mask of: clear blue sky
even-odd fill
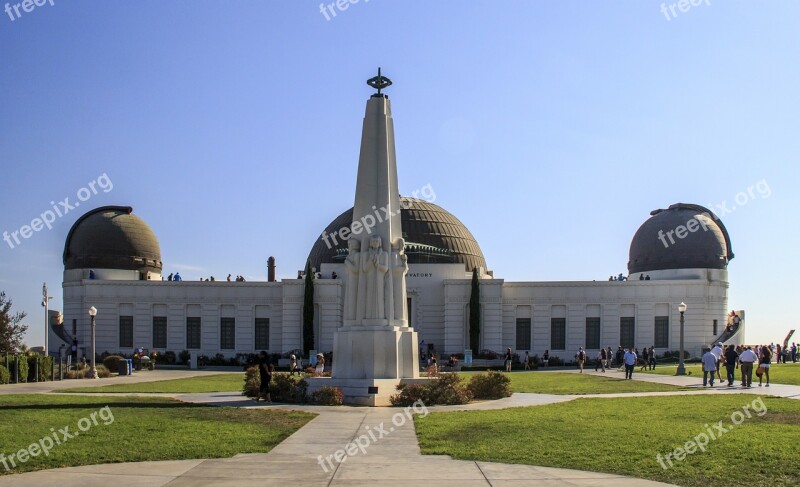
[[[57,203],[105,173],[114,185],[12,249],[0,240],[0,286],[28,316],[30,347],[43,342],[42,281],[56,294],[51,307],[61,309],[62,249],[69,227],[85,210],[102,205],[128,205],[157,232],[166,273],[180,271],[186,279],[243,274],[249,280],[265,279],[267,256],[276,256],[280,277],[294,277],[325,224],[352,205],[364,104],[372,90],[364,83],[380,65],[395,84],[389,89],[395,120],[400,186],[404,194],[431,183],[438,203],[470,227],[496,276],[511,280],[601,280],[626,269],[630,239],[651,210],[680,202],[737,207],[722,217],[731,235],[736,258],[730,263],[730,306],[748,310],[748,341],[779,341],[798,321],[791,307],[797,294],[798,190],[800,50],[799,2],[709,1],[674,16],[660,12],[660,1],[434,1],[362,0],[326,21],[318,1],[53,1],[15,19],[0,11],[0,232],[17,230]],[[734,203],[737,194],[764,180],[771,196],[756,194],[741,206]]]

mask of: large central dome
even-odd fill
[[[421,199],[400,197],[402,234],[406,244],[405,250],[410,264],[433,263],[463,263],[467,272],[477,267],[487,269],[485,259],[477,242],[469,230],[453,215],[439,206]],[[322,263],[342,263],[347,255],[347,243],[338,238],[335,246],[329,237],[330,249],[322,238],[318,237],[308,257],[315,268],[320,269]],[[341,228],[349,227],[353,219],[353,209],[351,208],[340,215],[329,224],[324,231],[325,235],[336,234]]]

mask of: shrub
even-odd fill
[[[564,360],[559,357],[550,356],[548,361],[548,365],[551,366],[563,366],[565,362],[564,361]]]
[[[99,378],[107,378],[111,376],[111,374],[109,370],[105,366],[101,364],[97,364],[96,367],[97,373]]]
[[[25,355],[20,355],[18,363],[19,371],[19,382],[27,382],[29,371],[29,366],[27,358]],[[13,376],[13,371],[12,374]]]
[[[39,362],[38,367],[38,376],[35,381],[42,382],[51,380],[52,376],[52,368],[54,360],[53,357],[39,355],[35,357],[29,358],[29,381],[33,380],[36,369],[34,363],[38,357]]]
[[[397,387],[398,393],[390,398],[391,404],[395,406],[411,406],[415,401],[420,401],[426,405],[432,405],[441,404],[448,405],[465,404],[469,402],[472,398],[470,391],[465,387],[459,375],[452,373],[442,373],[437,378],[422,384],[399,384]]]
[[[10,380],[10,373],[8,369],[3,365],[0,365],[0,384],[9,384]]]
[[[84,368],[85,369],[72,369],[67,371],[64,376],[67,379],[84,379],[88,370]]]
[[[180,352],[179,351],[178,357],[180,365],[181,364],[187,365],[190,359],[190,353],[188,350],[184,350]]]
[[[316,391],[315,391],[310,395],[309,402],[315,404],[332,406],[343,405],[343,394],[340,388],[326,386]]]
[[[479,351],[475,358],[480,359],[482,359],[493,360],[498,358],[498,354],[495,352],[491,350],[485,349]]]
[[[246,369],[242,394],[247,397],[258,397],[260,386],[260,377],[257,366],[253,366]]]
[[[125,358],[119,355],[109,355],[103,359],[103,365],[110,371],[119,371],[119,365],[123,359]]]
[[[469,391],[475,399],[499,399],[511,396],[510,378],[505,374],[498,372],[489,372],[486,374],[473,375],[467,387]]]
[[[272,379],[272,383],[270,387],[271,398],[273,402],[304,403],[307,399],[307,390],[308,386],[306,381],[302,378],[298,379],[291,375],[282,373],[278,374],[273,373]]]

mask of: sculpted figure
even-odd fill
[[[355,238],[348,239],[348,255],[345,261],[346,274],[345,291],[345,301],[344,316],[346,320],[355,320],[357,315],[357,307],[358,285],[361,259],[360,258],[360,242]]]
[[[369,238],[369,247],[368,251],[362,253],[362,276],[359,277],[365,280],[366,284],[366,296],[365,317],[368,319],[381,319],[385,318],[385,297],[384,293],[385,285],[384,279],[386,274],[389,269],[389,255],[381,246],[381,236],[374,236]]]
[[[392,272],[393,287],[394,319],[399,320],[407,320],[406,283],[405,277],[408,271],[408,258],[404,251],[404,239],[398,238],[392,247],[394,257]]]

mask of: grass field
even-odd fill
[[[186,404],[166,398],[87,397],[77,396],[28,395],[0,395],[0,453],[4,454],[8,469],[0,462],[0,474],[91,464],[228,457],[247,452],[267,452],[316,416],[308,413],[216,407]],[[37,456],[22,464],[15,456],[16,469],[7,457],[55,434],[63,444],[54,446],[47,456],[38,451]],[[65,432],[76,437],[64,441],[64,435],[58,433],[66,427],[70,428]],[[94,412],[97,424],[85,422]],[[45,439],[41,445],[48,445]]]
[[[770,383],[793,385],[800,385],[800,363],[777,364],[773,363],[770,368]],[[659,366],[654,370],[641,373],[646,373],[662,375],[675,375],[677,365],[673,364]],[[690,371],[692,376],[699,376],[702,380],[702,370],[699,364],[685,364],[687,375]],[[738,368],[735,375],[737,381],[742,380]],[[723,364],[721,374],[725,378],[725,369]],[[759,380],[754,376],[754,382]],[[640,372],[637,367],[636,372]]]
[[[656,392],[681,390],[678,387],[637,381],[629,381],[616,377],[601,377],[569,373],[514,372],[510,374],[512,390],[518,392],[577,395],[592,394],[638,392]],[[125,384],[67,389],[59,392],[92,393],[193,393],[216,392],[241,392],[244,374],[220,374],[200,377],[131,384]],[[460,374],[466,379],[480,372],[465,372]]]
[[[123,383],[99,387],[81,387],[62,390],[58,392],[81,393],[197,393],[242,391],[244,373],[216,374],[189,378],[127,384]],[[122,383],[125,379],[119,378]]]
[[[587,398],[552,405],[502,410],[447,413],[432,413],[423,418],[416,417],[417,433],[423,454],[446,454],[458,459],[527,464],[615,473],[692,487],[800,485],[796,467],[797,449],[800,444],[800,401],[776,398],[762,399],[768,410],[761,418],[754,413],[737,427],[732,424],[731,414],[749,404],[751,412],[759,409],[751,403],[759,396],[738,394],[721,396],[677,396],[609,399]],[[719,439],[710,441],[704,453],[698,450],[681,461],[672,460],[673,466],[662,459],[666,469],[661,466],[656,454],[666,455],[701,433],[720,420],[723,428],[733,428]]]
[[[518,392],[569,395],[602,394],[608,393],[657,392],[682,390],[679,387],[640,381],[626,380],[618,376],[606,377],[584,374],[549,372],[513,372],[509,374],[512,390]],[[478,372],[466,372],[461,374],[466,378]]]

